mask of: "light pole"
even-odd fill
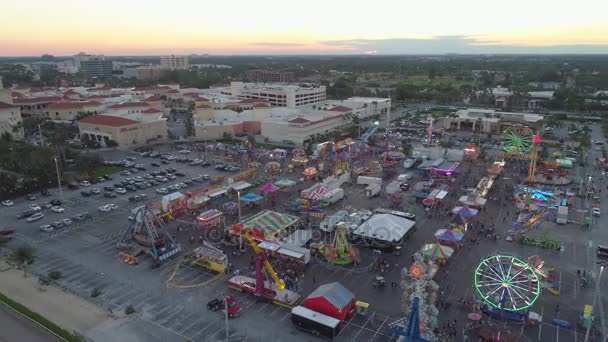
[[[205,128],[204,127],[203,132],[204,145],[205,153],[205,160],[208,161],[207,147],[206,142],[206,135],[207,129]]]
[[[58,163],[57,157],[54,157],[55,166],[56,166],[57,179],[59,190],[60,198],[63,199],[61,183],[60,178]]]
[[[240,225],[241,221],[241,204],[240,195],[240,191],[237,191],[237,196],[238,214],[238,222]],[[242,249],[242,230],[241,233],[239,235],[239,253]]]
[[[224,296],[225,314],[225,323],[226,337],[226,341],[229,341],[229,335],[228,318],[229,320],[228,306],[227,295],[225,298]]]

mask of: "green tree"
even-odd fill
[[[27,277],[27,265],[32,263],[34,259],[34,251],[32,247],[26,246],[22,246],[16,248],[13,252],[13,259],[19,264],[20,264],[23,269],[24,273],[24,277]]]

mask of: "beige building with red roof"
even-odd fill
[[[104,106],[101,102],[95,101],[58,101],[48,105],[47,111],[48,117],[52,120],[71,121],[76,120],[79,114],[99,114],[104,110]]]
[[[30,116],[44,118],[48,116],[48,106],[53,103],[62,100],[62,98],[57,96],[43,96],[39,97],[28,97],[14,98],[14,104],[18,106],[23,116]]]
[[[24,135],[24,131],[22,127],[20,128],[15,128],[21,126],[22,122],[21,112],[19,107],[11,103],[5,102],[0,102],[0,136],[7,132],[11,134],[14,139],[22,139]]]
[[[135,144],[142,144],[167,138],[167,128],[165,120],[138,121],[118,116],[110,115],[93,115],[79,120],[78,123],[81,139],[87,137],[98,142],[103,146],[109,140],[115,141],[121,146],[125,146]]]

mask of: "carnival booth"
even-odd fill
[[[316,177],[317,171],[318,170],[314,167],[308,167],[310,168],[306,168],[303,172],[303,175],[305,180],[312,180]]]
[[[204,208],[209,203],[210,199],[207,195],[208,193],[208,189],[202,189],[192,192],[188,192],[186,195],[188,209],[193,210],[199,210]]]
[[[295,185],[296,185],[296,182],[288,179],[281,179],[273,184],[282,189],[286,189],[290,188]]]
[[[248,208],[252,208],[258,205],[259,205],[259,203],[263,198],[263,197],[254,193],[249,193],[245,195],[240,197],[240,201],[247,203],[245,204]]]
[[[260,191],[263,195],[266,194],[272,194],[276,191],[279,190],[279,187],[275,186],[273,183],[269,182],[260,189]]]
[[[467,160],[476,160],[480,153],[480,148],[473,144],[468,144],[464,150],[464,159]]]
[[[175,192],[163,196],[161,200],[162,210],[165,213],[171,213],[175,217],[179,216],[185,212],[188,207],[187,200],[186,196],[179,192]]]
[[[278,236],[277,235],[298,222],[298,217],[269,210],[263,210],[258,213],[248,218],[241,223],[243,226],[252,230],[252,236],[256,239],[272,239]]]
[[[204,212],[197,216],[196,221],[198,228],[205,230],[206,229],[222,226],[224,222],[224,215],[219,210],[215,209],[211,209]]]
[[[442,245],[438,243],[431,243],[429,244],[425,244],[421,249],[421,253],[426,257],[436,261],[440,266],[446,263],[448,259],[453,255],[454,249],[450,247]]]
[[[273,176],[277,176],[280,172],[281,165],[277,162],[268,162],[265,166],[265,170],[269,175]]]
[[[298,148],[291,150],[292,155],[296,156],[305,155],[305,151],[302,149]]]
[[[305,155],[297,155],[292,158],[292,163],[296,166],[303,166],[307,164],[309,160]]]
[[[286,150],[277,148],[272,151],[271,157],[275,158],[276,159],[283,159],[287,156],[287,152]]]
[[[319,201],[324,197],[332,191],[326,186],[321,183],[317,183],[311,187],[302,191],[301,193],[301,197],[308,200],[315,201]]]
[[[457,245],[464,237],[464,233],[460,232],[456,232],[448,228],[449,229],[440,229],[436,231],[434,235],[440,244],[451,246]]]
[[[239,204],[233,201],[229,201],[229,202],[224,203],[222,207],[222,211],[226,216],[230,216],[234,217],[238,215]]]
[[[304,300],[304,306],[309,309],[340,320],[343,321],[349,318],[354,314],[356,307],[356,301],[353,293],[337,282],[321,285]]]

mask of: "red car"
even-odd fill
[[[9,228],[2,228],[4,229],[0,229],[0,237],[5,237],[10,238],[14,235],[15,231],[15,229]]]

